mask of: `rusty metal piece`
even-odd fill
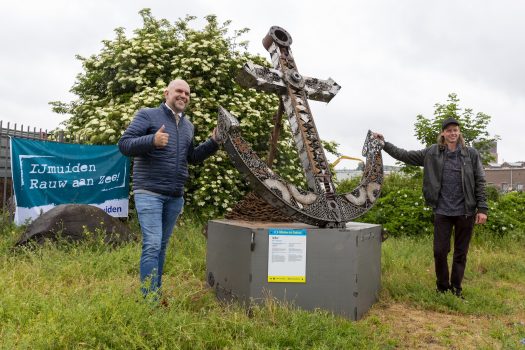
[[[269,31],[267,35],[263,38],[262,43],[266,50],[269,50],[270,45],[275,42],[282,47],[289,47],[292,43],[292,38],[290,34],[284,29],[278,26],[272,26]]]
[[[266,222],[270,221],[277,222],[293,222],[293,219],[283,214],[277,209],[272,206],[254,192],[249,192],[241,201],[236,204],[232,210],[225,215],[225,219],[237,220]]]
[[[340,88],[332,79],[322,80],[302,76],[299,72],[290,48],[293,39],[285,29],[273,26],[263,40],[264,47],[269,51],[274,68],[261,67],[250,62],[245,64],[236,80],[245,87],[280,94],[281,102],[290,123],[292,135],[306,176],[309,191],[304,191],[286,182],[271,170],[269,166],[260,159],[240,135],[239,123],[234,116],[220,106],[219,111],[219,127],[227,151],[233,163],[244,174],[258,194],[276,209],[295,220],[319,226],[342,227],[349,221],[369,210],[379,195],[383,177],[381,151],[383,144],[381,140],[373,138],[369,131],[362,151],[367,160],[362,180],[359,186],[349,194],[337,195],[327,159],[307,99],[313,99],[328,102],[336,95]],[[276,138],[272,137],[272,142],[276,142]]]
[[[242,137],[235,117],[226,110],[220,106],[219,113],[219,124],[229,124],[233,126],[228,130],[224,147],[234,165],[247,179],[256,193],[268,203],[282,214],[291,218],[295,221],[302,222],[322,227],[342,227],[347,222],[363,214],[372,207],[379,195],[383,177],[383,173],[381,153],[382,145],[381,141],[372,137],[370,131],[363,147],[368,153],[364,154],[366,161],[362,180],[358,187],[348,194],[334,194],[333,200],[341,210],[341,217],[339,221],[334,219],[330,205],[325,192],[304,191],[285,181],[277,174],[254,152],[249,144]],[[251,206],[250,211],[258,209]],[[257,213],[249,215],[257,216]]]
[[[284,74],[279,70],[257,65],[251,62],[246,62],[236,76],[236,81],[242,86],[248,87],[253,87],[261,91],[276,93],[282,95],[286,93],[287,89],[286,83],[294,78],[284,78]],[[333,97],[337,94],[341,87],[331,78],[324,80],[302,76],[304,83],[303,89],[310,100],[311,99],[323,102],[330,102]]]

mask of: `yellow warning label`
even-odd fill
[[[279,282],[298,283],[306,283],[306,279],[305,276],[268,276],[268,282],[270,283],[275,282]]]

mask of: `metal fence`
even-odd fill
[[[8,205],[13,195],[11,164],[11,154],[9,138],[11,137],[15,137],[39,140],[46,140],[67,143],[82,143],[80,137],[67,133],[61,130],[49,132],[43,129],[38,129],[35,127],[25,126],[21,124],[9,122],[5,123],[0,119],[0,194],[2,198],[2,211],[4,211]]]

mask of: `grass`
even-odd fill
[[[115,248],[108,248],[96,240],[80,244],[47,244],[42,247],[11,249],[21,231],[4,219],[0,228],[0,349],[354,349],[434,348],[439,349],[525,349],[521,342],[525,337],[525,242],[501,238],[477,238],[472,242],[464,285],[465,301],[448,294],[442,295],[434,293],[433,261],[430,238],[391,238],[383,243],[382,270],[382,289],[379,301],[361,321],[352,322],[324,311],[306,312],[273,300],[247,311],[239,306],[220,304],[205,284],[205,238],[202,234],[202,225],[185,219],[174,233],[168,253],[164,284],[169,307],[162,307],[142,299],[139,291],[138,270],[140,243],[134,242]]]

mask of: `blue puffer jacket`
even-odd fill
[[[177,125],[170,109],[163,102],[159,108],[146,108],[139,111],[118,142],[119,149],[124,155],[134,157],[133,180],[134,190],[142,189],[170,196],[182,196],[184,191],[184,185],[188,177],[188,163],[196,163],[201,162],[214,153],[218,148],[217,143],[210,138],[195,148],[193,143],[194,127],[184,114]],[[154,143],[154,135],[163,125],[165,126],[165,130],[169,135],[169,141],[167,146],[163,148],[155,148]]]

